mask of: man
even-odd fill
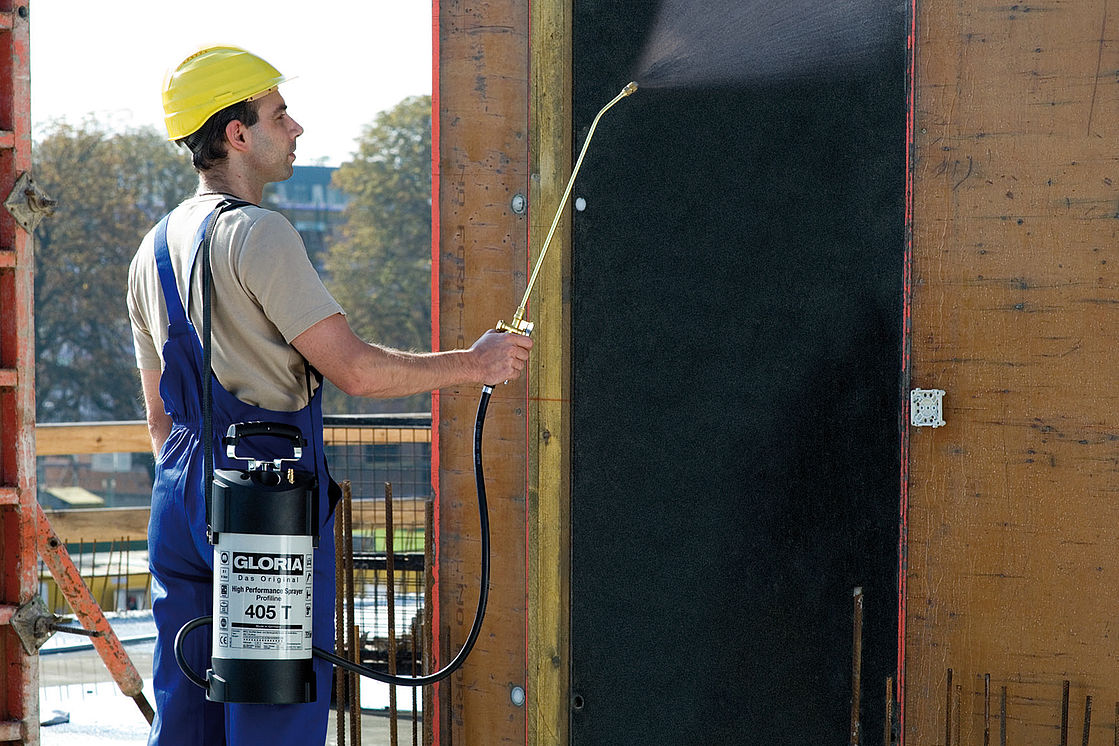
[[[176,633],[188,620],[211,613],[213,558],[208,539],[203,460],[204,384],[210,380],[211,438],[215,468],[239,468],[225,457],[219,441],[230,423],[263,420],[296,425],[310,444],[296,468],[316,475],[320,540],[314,556],[313,626],[316,646],[332,649],[333,611],[332,484],[323,455],[320,383],[323,376],[352,396],[397,397],[456,385],[496,383],[521,375],[532,343],[521,335],[486,332],[469,349],[423,354],[402,352],[363,342],[352,333],[339,306],[321,284],[294,229],[281,215],[258,207],[265,184],[292,176],[296,140],[304,130],[291,118],[278,88],[284,77],[264,60],[234,46],[204,49],[184,61],[169,77],[162,92],[169,138],[190,149],[200,188],[146,236],[130,266],[128,304],[152,444],[157,460],[149,538],[154,613],[158,634],[155,656],[156,715],[148,745],[322,744],[325,739],[331,668],[316,659],[318,701],[303,705],[224,705],[206,701],[204,691],[187,680],[176,665],[173,646]],[[205,300],[199,248],[209,240],[213,379],[205,368],[202,336]],[[206,634],[187,636],[183,652],[195,670],[204,671],[210,648]]]

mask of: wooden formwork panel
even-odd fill
[[[435,107],[433,127],[438,230],[434,232],[437,344],[442,350],[465,346],[502,319],[510,320],[527,282],[527,219],[511,210],[514,196],[528,194],[528,12],[525,4],[507,0],[477,4],[445,0],[435,4],[437,14]],[[485,624],[474,650],[460,671],[439,685],[438,742],[461,744],[525,743],[525,708],[512,702],[511,689],[526,685],[526,462],[527,414],[526,387],[524,378],[495,388],[486,421],[483,453],[490,513],[492,575]],[[472,624],[479,585],[480,549],[472,454],[474,421],[481,388],[441,390],[433,406],[433,455],[437,494],[438,630],[441,640],[440,666],[459,650]]]
[[[912,157],[911,385],[945,390],[945,427],[910,429],[905,589],[904,732],[908,744],[982,743],[1006,743],[1112,742],[1119,705],[1119,631],[1115,609],[1119,599],[1119,370],[1113,353],[1119,328],[1119,12],[1105,1],[1059,0],[1028,5],[921,0],[915,3]],[[1085,724],[1089,697],[1094,715]]]

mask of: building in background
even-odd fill
[[[293,176],[288,180],[268,185],[265,192],[264,201],[265,206],[283,213],[302,236],[312,262],[318,270],[322,271],[322,263],[331,233],[339,228],[344,219],[344,210],[350,198],[330,184],[336,168],[329,166],[295,166]]]

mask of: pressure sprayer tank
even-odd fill
[[[206,672],[207,696],[212,701],[272,704],[309,703],[316,699],[316,690],[312,659],[312,587],[316,516],[316,487],[312,475],[291,470],[284,471],[253,461],[248,470],[220,469],[214,472],[211,521],[214,559],[212,668]],[[249,423],[274,428],[270,423]]]

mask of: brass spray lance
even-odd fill
[[[548,232],[541,248],[540,253],[527,285],[523,298],[510,323],[499,321],[496,328],[500,331],[521,334],[525,336],[531,335],[534,324],[524,319],[527,303],[536,279],[571,192],[573,185],[599,121],[605,112],[623,98],[629,96],[638,89],[637,82],[631,82],[598,112],[591,124],[586,139],[578,157]]]

